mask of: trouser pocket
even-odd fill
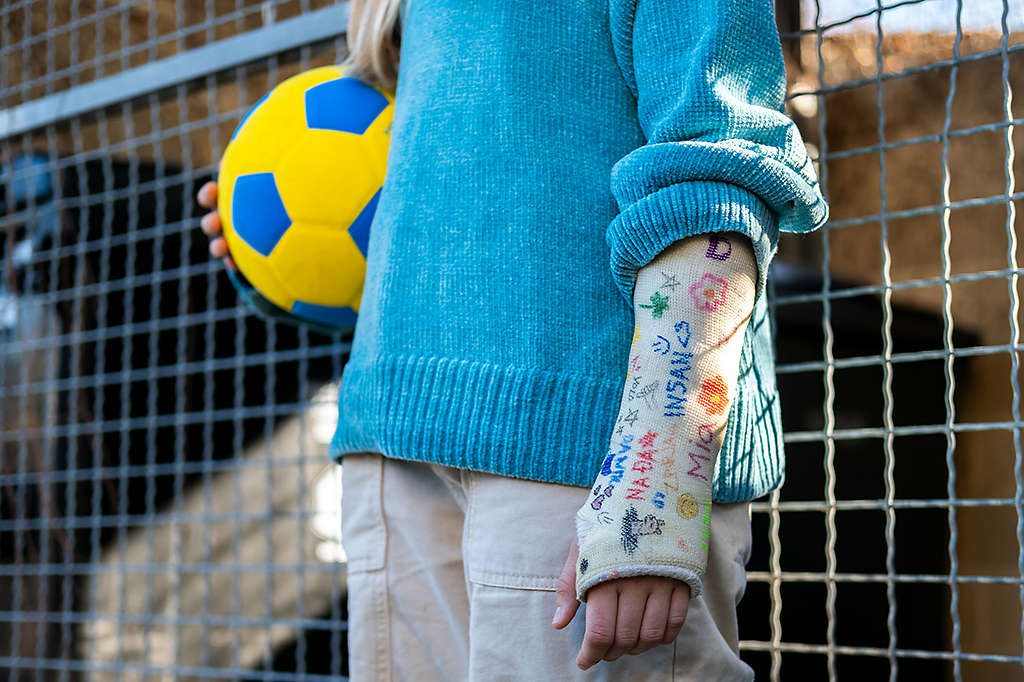
[[[382,569],[385,563],[386,551],[386,538],[382,504],[383,456],[375,452],[345,454],[342,459],[342,543],[347,559],[348,574]]]
[[[388,618],[388,600],[385,569],[387,542],[382,505],[383,456],[375,452],[345,454],[342,459],[342,544],[347,558],[347,577],[349,679],[353,682],[385,682],[392,678],[389,652],[390,638]]]
[[[470,471],[469,482],[465,558],[469,579],[474,582],[495,587],[534,589],[554,591],[575,532],[574,513],[585,501],[589,490],[585,488],[533,481]]]

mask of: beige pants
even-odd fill
[[[570,680],[691,680],[700,682],[753,680],[753,671],[739,659],[736,608],[746,586],[745,566],[751,545],[748,503],[713,506],[710,557],[703,596],[691,602],[684,628],[673,645],[661,645],[639,655],[625,655],[613,662],[602,661],[584,673],[574,665],[585,630],[584,604],[569,627],[556,632],[550,625],[556,604],[554,591],[575,530],[572,516],[587,497],[588,489],[500,476],[434,464],[385,458],[372,452],[343,456],[342,535],[348,562],[350,680],[354,682],[403,680],[419,682],[472,680],[476,682]]]

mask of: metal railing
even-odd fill
[[[247,312],[198,230],[197,188],[215,175],[219,158],[241,116],[274,84],[295,73],[343,59],[348,7],[325,0],[74,2],[17,0],[0,7],[0,648],[0,667],[9,680],[94,678],[337,679],[347,673],[344,553],[340,547],[338,469],[325,456],[349,339],[262,321]],[[1019,223],[1014,129],[1024,118],[1012,89],[1024,81],[1024,12],[1006,0],[809,0],[781,3],[780,27],[790,81],[787,109],[807,141],[832,210],[829,225],[810,236],[783,235],[770,286],[787,452],[787,484],[753,505],[755,539],[740,616],[741,651],[762,680],[873,679],[1024,680],[1024,484],[1021,477]]]

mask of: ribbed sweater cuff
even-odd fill
[[[637,271],[675,241],[697,234],[728,231],[740,232],[750,238],[758,268],[755,300],[763,295],[768,268],[778,245],[778,216],[755,194],[737,185],[713,181],[693,181],[670,185],[640,199],[616,216],[606,230],[606,240],[611,250],[611,267],[613,279],[631,307]]]

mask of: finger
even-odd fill
[[[226,256],[223,260],[225,266],[234,271],[238,273],[238,267],[230,256]]]
[[[207,208],[212,208],[216,205],[217,195],[217,186],[215,181],[209,181],[202,186],[197,194],[197,200],[200,205]]]
[[[588,591],[587,607],[585,611],[586,621],[586,629],[582,645],[576,660],[577,666],[584,671],[602,659],[614,641],[615,633],[618,595],[616,587],[606,582],[598,585]]]
[[[576,596],[576,563],[578,559],[578,542],[575,534],[570,545],[568,555],[556,584],[556,608],[552,622],[552,626],[556,629],[561,629],[568,625],[575,616],[579,606]]]
[[[636,654],[642,653],[661,644],[664,639],[667,619],[674,586],[671,582],[659,586],[648,596],[639,629],[638,641],[635,647],[627,653]]]
[[[222,227],[220,218],[218,212],[214,211],[205,215],[200,222],[200,227],[204,233],[210,236],[214,236],[220,233]]]
[[[224,258],[228,253],[228,249],[226,241],[223,237],[218,237],[210,240],[209,250],[211,255],[215,258]]]
[[[637,646],[639,631],[649,592],[641,587],[619,591],[618,607],[616,621],[615,641],[606,654],[604,660],[613,661]]]
[[[665,635],[662,643],[670,643],[674,641],[679,634],[685,622],[688,610],[688,606],[690,598],[690,589],[688,585],[684,584],[679,584],[673,590],[667,618]]]

